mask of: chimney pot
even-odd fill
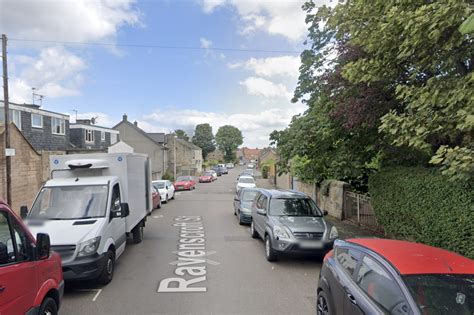
[[[123,121],[127,121],[128,119],[128,118],[127,114],[123,114]]]
[[[138,122],[136,121],[134,121],[134,125],[137,126],[138,126]]]

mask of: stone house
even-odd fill
[[[132,123],[128,121],[128,117],[124,113],[122,121],[113,127],[114,130],[119,131],[120,135],[120,140],[132,147],[135,153],[140,153],[147,154],[150,158],[151,162],[152,176],[152,180],[160,179],[166,171],[167,167],[166,161],[167,151],[166,143],[158,141],[158,137],[148,134],[139,127],[137,122]]]
[[[15,124],[35,150],[40,151],[65,151],[69,146],[69,133],[70,129],[69,122],[69,116],[59,113],[41,109],[39,105],[29,104],[18,104],[9,102],[10,112],[10,121]],[[4,121],[4,103],[0,100],[0,121]]]
[[[182,139],[176,138],[174,134],[168,134],[166,136],[168,151],[168,171],[170,174],[174,174],[174,164],[176,159],[176,176],[185,175],[190,175],[194,176],[200,174],[202,171],[202,149],[189,142]]]
[[[11,191],[12,202],[11,207],[15,212],[19,214],[19,210],[22,205],[26,205],[30,207],[43,182],[47,179],[42,171],[43,165],[49,165],[49,155],[42,155],[36,151],[32,145],[14,123],[10,123],[10,147],[15,149],[15,154],[11,159]],[[4,154],[0,154],[0,190],[1,198],[6,200],[6,176],[5,167],[6,159]],[[0,151],[4,153],[5,147],[5,129],[3,123],[0,127]]]
[[[108,147],[118,142],[119,131],[109,128],[99,126],[92,124],[92,119],[79,119],[74,123],[70,123],[70,142],[74,149],[84,149],[91,150],[106,151]]]

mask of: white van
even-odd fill
[[[51,241],[51,249],[61,254],[64,280],[83,280],[94,279],[103,284],[109,283],[113,277],[115,262],[125,249],[127,236],[131,234],[135,243],[141,243],[147,215],[152,209],[151,176],[149,157],[145,155],[132,153],[116,153],[112,154],[86,154],[51,156],[50,161],[52,179],[46,182],[38,194],[30,211],[22,207],[22,216],[26,216],[26,223],[34,233],[49,233]]]

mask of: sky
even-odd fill
[[[306,106],[290,101],[297,83],[300,63],[299,53],[303,50],[307,32],[305,13],[301,8],[304,0],[103,0],[1,0],[0,5],[0,32],[8,37],[9,96],[11,102],[32,103],[32,87],[36,93],[43,95],[42,108],[71,115],[72,122],[77,118],[97,117],[97,125],[112,127],[122,119],[125,112],[130,121],[138,121],[139,127],[149,132],[171,132],[176,129],[184,129],[191,135],[197,123],[210,123],[215,134],[220,126],[229,124],[241,129],[245,146],[262,148],[269,145],[269,135],[272,131],[285,128],[293,115],[303,112]],[[331,0],[315,0],[320,4],[329,4]]]

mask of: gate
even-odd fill
[[[371,200],[368,196],[348,191],[346,191],[344,197],[344,218],[354,222],[360,224],[376,230],[380,230],[382,229],[377,222],[373,208],[371,204]]]

